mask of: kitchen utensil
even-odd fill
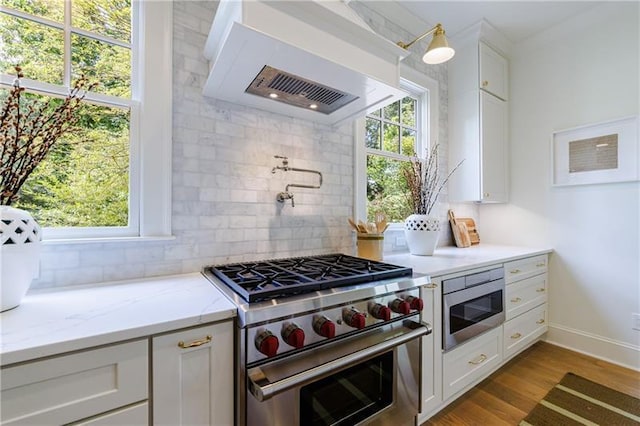
[[[353,220],[352,218],[348,218],[348,221],[349,223],[355,231],[359,232],[359,229],[357,225]]]
[[[358,220],[357,227],[358,227],[358,231],[362,233],[367,233],[367,227],[365,223],[361,220]]]
[[[377,233],[383,233],[387,226],[386,214],[380,212],[375,214],[375,222]]]

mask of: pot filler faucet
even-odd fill
[[[323,179],[321,172],[315,170],[294,168],[288,165],[288,157],[275,155],[274,158],[278,159],[282,159],[282,165],[274,167],[271,172],[275,174],[277,170],[301,172],[306,173],[311,173],[319,175],[319,182],[317,186],[315,185],[298,184],[292,183],[287,185],[284,192],[278,193],[276,198],[278,202],[283,203],[287,200],[291,200],[292,207],[295,207],[294,198],[294,194],[289,191],[290,186],[291,187],[318,189],[321,187]]]

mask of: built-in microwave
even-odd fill
[[[505,319],[504,301],[505,293],[504,268],[499,267],[484,271],[444,280],[442,284],[443,298],[443,307],[442,311],[443,319],[443,350],[447,351],[459,344],[503,323]]]

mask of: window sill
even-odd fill
[[[43,245],[82,244],[100,244],[119,243],[136,242],[134,243],[143,242],[147,242],[168,241],[177,239],[174,235],[169,235],[165,236],[129,237],[107,237],[85,238],[51,239],[42,240]]]

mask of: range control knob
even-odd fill
[[[295,324],[291,323],[283,328],[281,334],[284,342],[293,347],[300,350],[304,345],[305,334],[303,330]]]
[[[268,357],[272,357],[276,355],[279,346],[279,342],[277,336],[273,335],[269,330],[264,330],[257,335],[255,339],[255,345],[257,350]]]
[[[410,313],[411,308],[409,303],[401,299],[398,298],[389,303],[389,308],[394,312],[404,315],[406,315]]]
[[[405,302],[409,303],[410,307],[412,310],[421,311],[423,310],[424,303],[422,299],[418,297],[413,296],[409,296],[405,298]]]
[[[354,328],[361,329],[365,327],[366,321],[365,315],[357,310],[352,308],[353,309],[345,309],[343,312],[343,321],[349,326]]]
[[[313,328],[315,332],[319,335],[328,339],[335,338],[335,324],[325,316],[318,316],[314,318],[313,324]]]
[[[391,310],[390,308],[379,303],[371,305],[369,311],[372,316],[377,319],[380,319],[388,322],[391,318]]]

